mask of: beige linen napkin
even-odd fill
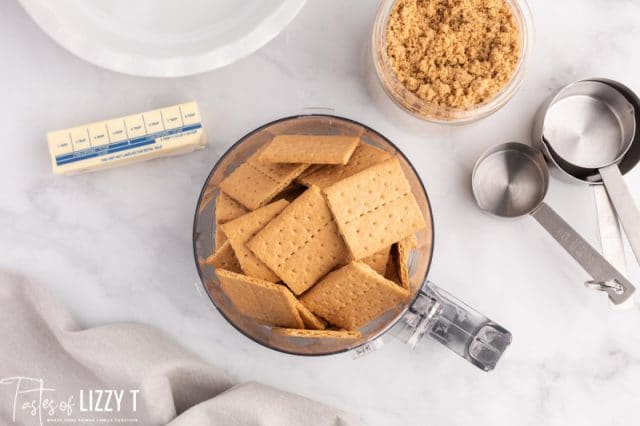
[[[15,275],[0,272],[0,425],[91,424],[123,424],[189,426],[211,425],[356,425],[360,422],[348,414],[305,398],[252,382],[234,386],[222,371],[203,362],[154,328],[139,324],[128,323],[114,324],[83,330],[45,288],[30,283]]]

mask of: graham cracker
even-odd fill
[[[296,295],[301,294],[337,265],[344,263],[348,253],[324,198],[318,188],[309,188],[250,240],[247,245],[251,251],[283,280]]]
[[[349,330],[354,330],[359,328],[388,310],[407,300],[409,292],[380,275],[363,262],[355,261],[329,274],[307,292],[301,299],[302,303],[311,311],[339,327]]]
[[[397,159],[392,158],[338,182],[324,190],[327,200],[339,229],[354,259],[362,259],[377,252],[426,226],[426,222]]]
[[[229,241],[225,241],[220,248],[216,250],[216,252],[205,260],[205,264],[212,265],[216,268],[222,269],[238,273],[242,272],[240,264],[233,250]]]
[[[328,338],[344,340],[356,340],[362,337],[361,333],[357,331],[337,330],[307,330],[284,328],[278,328],[273,328],[273,333],[278,335],[290,337],[311,338]]]
[[[308,164],[290,164],[272,163],[259,160],[260,149],[237,168],[220,183],[220,188],[235,200],[250,210],[254,210],[269,202],[307,168]]]
[[[273,200],[275,201],[277,200],[284,199],[291,202],[303,193],[307,188],[303,185],[299,184],[293,181],[292,183],[275,196]]]
[[[391,158],[391,155],[385,151],[364,143],[360,143],[353,153],[349,161],[346,165],[331,165],[323,166],[313,171],[300,176],[297,180],[301,183],[307,186],[316,186],[322,189],[330,186],[339,181],[362,171],[376,164]]]
[[[262,152],[260,156],[260,160],[278,163],[335,164],[347,164],[351,156],[359,143],[359,138],[351,136],[325,135],[277,135],[266,147]]]
[[[227,237],[226,236],[218,224],[215,228],[214,248],[216,251],[227,241]]]
[[[296,328],[304,328],[304,324],[296,307],[297,300],[285,286],[273,283],[222,269],[216,269],[216,274],[220,282],[221,289],[234,305],[239,312],[260,322],[272,326]]]
[[[320,164],[311,164],[307,169],[297,177],[295,181],[301,184],[301,179],[325,167],[332,167]]]
[[[241,204],[222,191],[220,193],[216,200],[216,223],[223,224],[249,212],[250,211]]]
[[[389,246],[382,250],[362,259],[362,261],[368,265],[377,272],[382,275],[384,275],[386,270],[390,252],[392,246]]]
[[[244,273],[250,276],[268,281],[275,282],[279,281],[279,277],[263,263],[247,248],[246,243],[269,222],[289,204],[286,200],[280,200],[243,215],[235,219],[220,226],[229,240]]]
[[[411,235],[405,238],[405,242],[409,248],[413,249],[418,247],[418,239],[416,235],[415,234],[411,234]]]
[[[401,283],[398,268],[398,259],[397,244],[394,244],[392,247],[385,270],[384,277],[393,282],[401,286]]]
[[[315,315],[304,306],[301,302],[297,301],[296,306],[306,329],[322,330],[326,328],[327,324],[324,320],[320,318]]]
[[[216,224],[219,225],[227,222],[247,213],[249,210],[233,199],[227,194],[221,191],[216,200],[216,206],[215,210],[216,218]],[[226,236],[219,226],[216,226],[215,235],[215,246],[216,250],[221,247],[227,239]]]
[[[415,235],[411,235],[399,241],[397,244],[398,255],[397,260],[398,265],[397,269],[400,281],[402,287],[409,290],[410,288],[409,271],[408,266],[409,254],[412,248],[416,247],[417,241]]]

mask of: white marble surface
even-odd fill
[[[521,90],[504,109],[477,124],[453,128],[429,125],[387,114],[372,99],[364,80],[364,50],[376,4],[372,1],[311,1],[287,30],[259,52],[224,69],[189,78],[168,80],[135,78],[99,69],[67,53],[44,35],[13,0],[0,5],[0,45],[2,50],[0,115],[3,129],[0,167],[0,268],[16,271],[53,289],[85,327],[116,321],[141,321],[161,328],[212,363],[220,365],[237,381],[257,380],[314,398],[358,414],[367,424],[486,425],[634,425],[640,421],[640,313],[637,308],[623,312],[611,312],[602,296],[581,287],[586,276],[530,218],[503,223],[478,212],[470,193],[470,171],[477,156],[490,145],[510,140],[527,141],[533,114],[543,98],[560,85],[582,77],[611,76],[639,90],[640,3],[631,1],[579,0],[562,1],[536,0],[532,5],[537,28],[535,56]],[[425,180],[433,203],[436,226],[436,256],[430,278],[511,329],[515,340],[494,373],[482,373],[436,344],[428,341],[413,352],[393,340],[377,352],[355,361],[346,355],[304,359],[263,349],[235,331],[199,293],[191,249],[192,216],[201,184],[219,155],[243,134],[272,119],[305,111],[305,107],[330,107],[338,114],[364,122],[388,136],[405,151]],[[45,131],[189,100],[200,102],[211,144],[205,151],[104,172],[66,178],[52,176],[44,136]],[[589,189],[553,181],[547,200],[592,242],[597,243],[595,213]],[[636,195],[640,190],[640,169],[627,176]],[[632,278],[639,280],[638,268],[632,269]]]

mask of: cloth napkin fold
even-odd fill
[[[211,425],[303,425],[342,426],[361,424],[358,420],[348,414],[300,396],[278,390],[253,382],[234,385],[223,371],[205,363],[178,345],[160,331],[146,325],[130,323],[114,324],[82,330],[66,310],[44,287],[35,285],[16,275],[0,272],[0,425],[42,425],[60,422],[78,424],[114,423],[121,424],[188,426]]]

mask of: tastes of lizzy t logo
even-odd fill
[[[44,379],[19,376],[0,378],[0,391],[8,390],[11,401],[0,401],[0,413],[9,408],[11,418],[14,423],[25,424],[37,424],[41,426],[46,423],[74,423],[78,424],[95,423],[137,423],[138,419],[134,416],[138,408],[138,389],[79,389],[77,393],[61,396],[57,394],[56,389],[45,385]]]

